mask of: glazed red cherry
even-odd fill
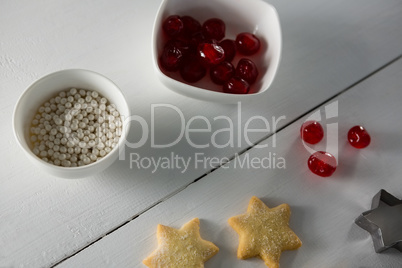
[[[223,92],[227,93],[236,94],[247,94],[249,90],[249,84],[244,80],[238,77],[235,76],[231,78],[226,82],[224,83],[223,88]]]
[[[199,62],[195,56],[186,59],[180,69],[180,74],[183,79],[187,82],[192,83],[196,82],[203,78],[206,74],[206,68]]]
[[[224,61],[217,65],[213,66],[210,70],[210,75],[211,79],[215,84],[222,85],[232,77],[234,76],[235,72],[234,66],[229,62],[228,61]]]
[[[181,16],[174,15],[172,15],[165,19],[165,20],[163,23],[163,29],[166,34],[171,37],[175,37],[180,35],[183,30],[184,26],[183,22],[180,17]]]
[[[259,50],[260,46],[260,40],[254,35],[250,33],[241,33],[237,35],[236,40],[236,47],[238,52],[244,55],[251,55],[255,53]]]
[[[163,69],[167,71],[175,71],[179,70],[180,67],[184,56],[182,51],[178,48],[174,46],[166,46],[163,50],[162,54],[160,58],[160,63]]]
[[[369,134],[365,128],[361,126],[355,126],[351,128],[348,133],[348,140],[351,145],[356,148],[361,149],[366,147],[370,144],[371,140],[371,138]]]
[[[249,83],[249,85],[253,84],[256,80],[258,75],[258,71],[256,66],[253,61],[249,60],[251,59],[242,58],[238,63],[237,67],[236,68],[236,75],[243,79]]]
[[[302,124],[300,131],[300,133],[302,140],[310,144],[315,144],[319,142],[323,139],[324,135],[324,131],[320,123],[316,121],[307,121]]]
[[[332,154],[326,152],[320,151],[318,151],[311,155],[308,160],[308,166],[311,171],[312,172],[317,175],[323,177],[328,177],[332,175],[335,171],[337,166],[337,162],[335,158]]]
[[[201,24],[195,19],[193,17],[189,16],[182,16],[181,19],[184,25],[182,35],[183,37],[189,40],[190,39],[196,34],[201,32],[202,28]]]
[[[221,19],[215,18],[211,18],[213,19],[209,19],[203,23],[202,27],[202,31],[205,37],[209,39],[215,39],[219,41],[220,40],[224,38],[225,34],[225,24]]]
[[[230,62],[231,61],[232,61],[236,53],[236,45],[234,40],[226,39],[218,43],[218,45],[222,47],[224,51],[225,55],[225,60]]]
[[[185,54],[190,50],[190,46],[189,42],[182,40],[174,39],[168,40],[164,47],[165,48],[169,47],[172,48],[174,47],[178,49],[183,53]]]
[[[223,61],[225,60],[223,48],[218,45],[213,43],[202,43],[198,45],[198,54],[203,63],[207,65],[214,65],[218,64]]]

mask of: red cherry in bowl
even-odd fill
[[[174,37],[178,36],[182,33],[184,26],[182,19],[177,15],[172,15],[165,19],[165,20],[163,23],[162,27],[165,33],[170,37]]]
[[[223,92],[233,94],[246,94],[248,93],[250,88],[248,83],[244,80],[239,77],[233,76],[235,77],[230,78],[227,82],[224,83],[223,88]]]
[[[207,39],[214,39],[219,41],[220,40],[224,38],[225,34],[225,28],[226,28],[225,24],[221,19],[215,18],[211,18],[204,22],[202,26],[202,31],[204,35]]]
[[[229,39],[225,39],[218,43],[218,45],[222,47],[224,51],[225,55],[225,60],[229,62],[232,61],[235,56],[236,52],[236,44],[234,40]]]
[[[241,33],[237,35],[236,39],[236,43],[237,51],[242,54],[245,55],[250,55],[254,54],[259,50],[260,46],[260,40],[254,34],[248,33]]]
[[[234,66],[228,61],[224,61],[210,68],[210,75],[211,79],[215,84],[222,85],[232,77],[234,76],[235,72]]]
[[[184,56],[184,54],[182,50],[175,46],[165,46],[165,47],[160,58],[160,64],[163,69],[167,71],[175,71],[179,70],[180,67]]]
[[[212,65],[219,64],[220,62],[224,61],[225,57],[224,50],[218,45],[214,43],[202,43],[198,45],[198,55],[202,62],[207,65]]]
[[[251,85],[256,81],[258,74],[259,74],[256,66],[253,61],[249,60],[251,59],[242,58],[238,63],[238,64],[236,68],[236,75],[248,82],[250,86]]]
[[[184,61],[180,69],[180,74],[183,79],[184,80],[189,83],[193,83],[198,81],[203,78],[206,74],[206,69],[204,65],[200,63],[198,59],[194,56],[190,56]]]

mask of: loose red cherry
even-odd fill
[[[250,85],[254,83],[255,82],[258,75],[258,71],[256,66],[253,61],[250,60],[245,58],[242,58],[238,63],[238,64],[236,68],[236,75],[248,82]]]
[[[202,28],[203,33],[206,38],[220,40],[224,38],[225,34],[225,24],[221,19],[215,18],[211,18],[213,19],[209,19],[203,23]]]
[[[236,94],[247,94],[249,90],[249,84],[244,80],[238,77],[235,76],[231,78],[226,82],[224,83],[223,88],[223,92],[227,93]]]
[[[215,65],[225,60],[223,48],[219,46],[219,45],[211,43],[202,43],[198,45],[198,54],[204,64],[208,65]]]
[[[260,46],[260,40],[254,35],[250,33],[241,33],[237,35],[236,39],[236,43],[237,51],[242,54],[247,55],[251,55],[255,53],[259,50]]]
[[[171,16],[169,16],[163,23],[163,29],[166,34],[171,37],[175,37],[180,35],[184,27],[184,25],[182,19],[179,17],[181,16],[173,15]]]
[[[215,83],[219,85],[222,85],[232,77],[234,76],[235,72],[234,66],[229,62],[228,61],[224,61],[217,65],[213,66],[210,70],[210,74],[211,80]]]
[[[186,59],[180,69],[180,73],[182,78],[187,82],[192,83],[196,82],[203,78],[206,74],[206,68],[199,62],[195,56]]]
[[[316,121],[307,121],[302,124],[300,131],[300,133],[302,140],[306,142],[311,144],[315,144],[321,141],[324,136],[324,131],[320,123]]]
[[[355,126],[351,128],[348,133],[348,140],[351,145],[356,148],[361,149],[366,147],[370,144],[371,140],[371,138],[369,134],[365,128],[361,126]]]
[[[225,60],[230,62],[231,61],[232,61],[236,53],[236,45],[234,40],[226,39],[218,43],[218,45],[222,47],[224,51],[225,55]]]
[[[332,175],[335,171],[337,166],[337,162],[335,158],[332,154],[326,152],[320,151],[318,151],[311,155],[308,160],[308,166],[311,171],[315,174],[322,177],[328,177]]]
[[[160,63],[163,69],[167,71],[177,71],[180,67],[184,56],[182,51],[178,48],[174,46],[166,46],[164,49],[160,58]]]
[[[197,20],[190,16],[182,16],[181,19],[184,25],[183,30],[182,36],[187,39],[189,40],[190,39],[196,34],[201,32],[202,31],[202,27],[201,25]]]

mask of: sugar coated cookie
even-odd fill
[[[234,230],[239,234],[239,244],[237,253],[238,259],[245,259],[257,256],[261,257],[269,268],[278,268],[281,252],[285,250],[293,250],[299,248],[302,244],[301,240],[297,237],[295,233],[289,228],[288,223],[290,216],[290,208],[288,204],[283,204],[271,209],[266,206],[261,200],[256,197],[252,197],[246,213],[229,219],[229,223]]]
[[[159,224],[157,228],[158,248],[149,256],[143,261],[145,265],[152,268],[156,267],[165,268],[184,268],[195,267],[200,268],[204,267],[204,263],[219,251],[218,247],[211,242],[204,240],[200,237],[199,228],[200,223],[198,218],[194,218],[179,229],[178,230],[170,227]]]

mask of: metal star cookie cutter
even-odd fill
[[[386,191],[382,189],[373,197],[372,201],[371,210],[366,211],[361,214],[355,221],[356,224],[367,231],[371,234],[375,250],[375,252],[379,253],[390,248],[394,248],[402,252],[402,240],[398,240],[386,245],[384,242],[383,236],[381,228],[367,218],[366,216],[370,214],[379,207],[381,201],[382,202],[389,206],[394,206],[402,204],[402,200],[397,199],[397,198]]]

